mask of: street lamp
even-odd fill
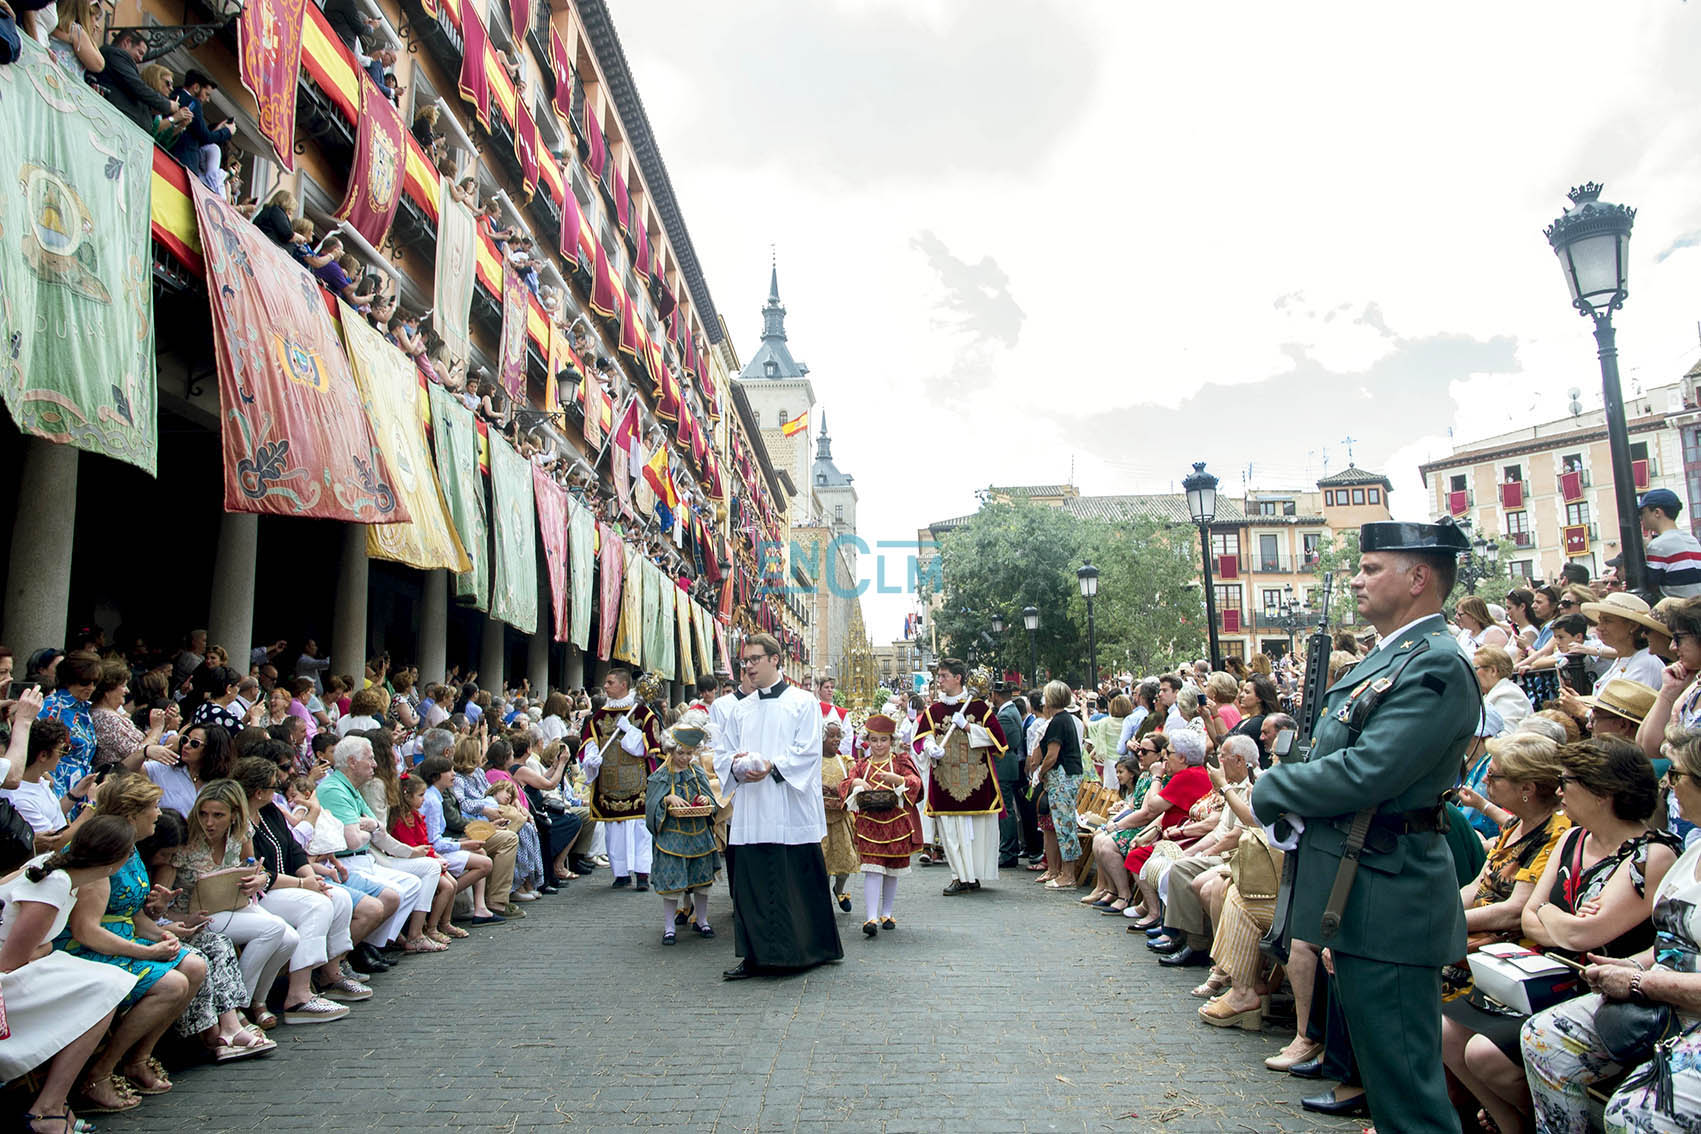
[[[1220,654],[1215,603],[1209,526],[1215,517],[1218,478],[1205,471],[1205,462],[1194,462],[1194,471],[1183,480],[1190,518],[1199,528],[1202,547],[1204,590],[1211,666],[1215,669]]]
[[[1005,629],[1005,622],[1002,615],[995,613],[991,618],[991,622],[992,630],[995,635],[1001,635]]]
[[[1035,607],[1030,605],[1023,608],[1022,614],[1024,625],[1030,639],[1030,657],[1033,688],[1038,688],[1039,678],[1037,659],[1037,631],[1039,624],[1039,610]]]
[[[1480,583],[1493,578],[1498,574],[1499,540],[1479,535],[1471,541],[1471,551],[1460,553],[1458,560],[1458,578],[1466,594],[1474,592]]]
[[[1089,627],[1089,681],[1086,686],[1090,690],[1097,690],[1096,648],[1093,600],[1098,590],[1099,571],[1088,559],[1076,572],[1082,595],[1086,601]]]
[[[1278,627],[1286,631],[1290,654],[1294,653],[1296,632],[1309,621],[1309,613],[1296,596],[1293,586],[1288,584],[1284,586],[1283,600],[1275,621]]]
[[[1627,262],[1628,244],[1636,209],[1599,201],[1602,185],[1592,182],[1568,191],[1572,206],[1543,231],[1562,266],[1573,303],[1581,315],[1592,317],[1602,375],[1603,398],[1618,515],[1625,584],[1631,592],[1645,589],[1646,564],[1620,383],[1615,335],[1610,316],[1627,298]]]

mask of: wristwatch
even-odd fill
[[[1646,1002],[1647,998],[1642,988],[1642,981],[1645,973],[1639,970],[1630,979],[1628,990],[1630,999],[1639,1002]]]

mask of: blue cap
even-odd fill
[[[1668,516],[1674,518],[1682,511],[1682,503],[1676,493],[1669,489],[1661,488],[1648,491],[1639,498],[1638,510],[1654,507],[1666,512]]]

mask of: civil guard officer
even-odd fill
[[[1299,838],[1290,891],[1279,903],[1292,937],[1330,948],[1341,1004],[1375,1124],[1386,1132],[1459,1131],[1459,1121],[1448,1097],[1441,1055],[1441,968],[1465,954],[1465,925],[1455,870],[1444,836],[1443,794],[1455,785],[1479,716],[1479,693],[1470,662],[1455,645],[1440,610],[1455,581],[1458,554],[1469,549],[1467,537],[1448,519],[1437,524],[1369,523],[1360,528],[1361,565],[1351,584],[1360,617],[1379,631],[1379,646],[1328,689],[1305,762],[1283,762],[1259,777],[1251,795],[1254,813],[1280,837],[1292,830]]]

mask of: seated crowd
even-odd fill
[[[75,1114],[126,1111],[173,1087],[169,1067],[243,1060],[276,1050],[275,1027],[334,1022],[375,996],[375,978],[411,955],[445,952],[473,926],[498,926],[601,864],[600,827],[588,823],[575,751],[591,697],[555,692],[534,706],[523,690],[494,698],[471,682],[421,684],[415,671],[375,657],[361,679],[329,674],[314,644],[256,646],[243,673],[198,630],[177,655],[105,651],[98,631],[73,651],[41,650],[23,667],[28,686],[0,707],[5,767],[0,776],[0,983],[10,1032],[0,1039],[0,1080],[29,1076],[27,1120],[37,1131],[75,1128]],[[0,645],[0,690],[10,685],[17,660]]]
[[[1512,590],[1510,619],[1473,596],[1459,600],[1454,617],[1461,649],[1472,659],[1483,698],[1479,726],[1447,808],[1451,849],[1472,951],[1506,944],[1573,961],[1578,970],[1538,1012],[1518,1012],[1477,989],[1465,956],[1444,972],[1443,1058],[1464,1129],[1501,1131],[1680,1130],[1701,1111],[1701,832],[1686,816],[1701,816],[1701,598],[1666,598],[1656,606],[1599,584]],[[1026,729],[1020,745],[1030,774],[1074,758],[1075,778],[1045,778],[1034,833],[1024,838],[1037,877],[1068,888],[1091,871],[1094,888],[1079,899],[1083,909],[1126,926],[1165,967],[1202,969],[1191,989],[1202,1024],[1257,1030],[1275,1024],[1294,1031],[1267,1068],[1339,1083],[1304,1104],[1329,1115],[1367,1113],[1343,1019],[1320,992],[1319,969],[1331,966],[1330,951],[1296,940],[1279,964],[1264,939],[1274,919],[1283,859],[1247,803],[1253,780],[1294,748],[1302,712],[1266,677],[1273,667],[1259,657],[1247,681],[1190,667],[1141,681],[1127,676],[1073,697],[1014,699]],[[1665,1046],[1627,1049],[1615,1014],[1625,1004],[1672,1012]],[[1331,682],[1370,647],[1341,634],[1330,659]],[[1527,674],[1558,670],[1546,698],[1532,702]],[[1076,801],[1090,799],[1106,813],[1076,814]],[[1074,726],[1057,733],[1048,723],[1060,715]]]

